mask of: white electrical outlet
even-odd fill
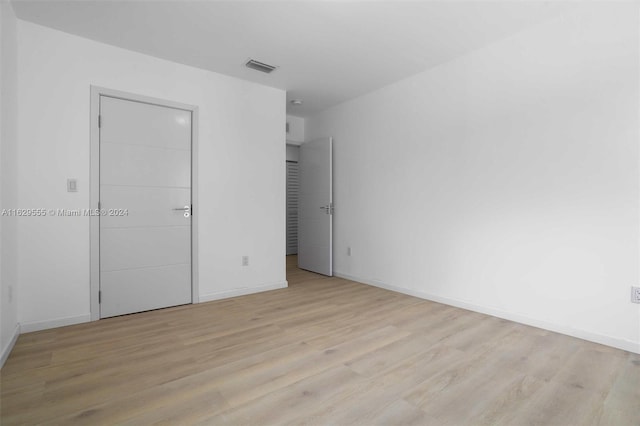
[[[352,255],[352,251],[351,247],[347,247],[347,256],[351,256]]]
[[[631,302],[640,304],[640,287],[631,286]]]
[[[248,266],[249,264],[249,257],[247,256],[242,256],[242,266]]]

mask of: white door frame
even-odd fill
[[[99,129],[100,97],[103,96],[184,110],[191,112],[192,117],[191,124],[191,201],[192,205],[191,228],[191,281],[192,303],[199,303],[198,266],[198,238],[199,204],[197,199],[198,133],[198,106],[191,105],[94,86],[91,85],[90,130],[90,209],[94,210],[98,209],[100,189],[100,162]],[[99,291],[100,287],[100,229],[98,216],[90,216],[90,315],[92,321],[100,319]]]

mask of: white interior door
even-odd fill
[[[298,250],[298,216],[299,172],[298,163],[294,161],[286,161],[286,177],[287,181],[286,186],[286,254],[289,255],[297,254]]]
[[[332,220],[333,212],[332,189],[332,138],[328,137],[304,143],[300,146],[299,171],[300,184],[299,201],[298,266],[303,269],[326,275],[332,276]]]
[[[105,96],[100,96],[100,204],[102,211],[100,218],[100,314],[101,318],[190,303],[192,299],[191,280],[191,112],[183,110]]]

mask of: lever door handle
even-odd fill
[[[191,206],[189,205],[185,205],[184,207],[180,208],[174,208],[171,210],[178,211],[183,211],[184,213],[184,217],[189,217],[191,214]]]
[[[332,215],[333,213],[333,205],[331,202],[331,204],[324,206],[318,207],[323,210],[324,210],[326,214],[328,214]]]

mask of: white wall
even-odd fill
[[[1,1],[0,6],[0,210],[15,207],[16,191],[17,108],[17,42],[16,19],[10,3]],[[0,367],[11,349],[18,332],[17,309],[17,267],[16,246],[17,230],[15,218],[4,216],[0,218]]]
[[[199,106],[199,246],[199,281],[201,301],[285,286],[285,171],[283,165],[285,154],[285,92],[241,80],[162,60],[77,37],[20,20],[18,24],[19,118],[18,187],[20,208],[89,208],[89,166],[90,84]],[[89,316],[89,218],[23,218],[19,223],[19,318],[23,331],[87,320]],[[66,193],[67,177],[78,177],[79,193]],[[241,267],[242,255],[250,256],[250,267]]]
[[[639,284],[639,51],[638,4],[603,3],[586,5],[495,44],[307,119],[307,138],[334,136],[335,197],[334,260],[336,273],[350,278],[640,352],[640,305],[630,304],[630,286]],[[353,256],[345,256],[350,245]]]
[[[300,147],[297,145],[286,144],[286,161],[293,161],[297,162],[299,159],[299,155]]]
[[[286,121],[289,126],[289,131],[286,135],[286,140],[290,143],[299,145],[305,141],[305,120],[306,119],[290,115],[286,115]]]

